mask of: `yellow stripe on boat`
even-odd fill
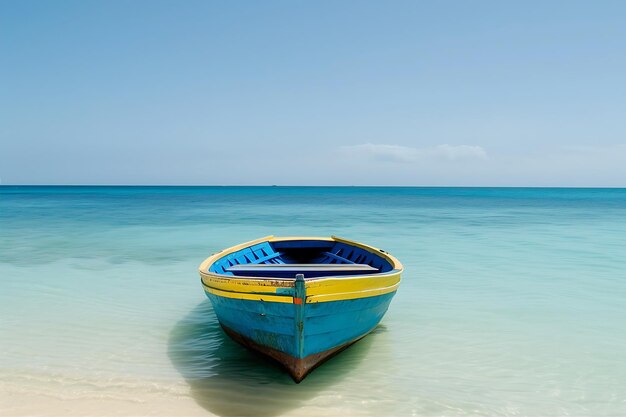
[[[306,295],[317,295],[355,292],[386,287],[399,283],[400,279],[400,273],[396,272],[386,275],[382,274],[373,276],[330,277],[325,278],[313,279],[306,281]]]
[[[249,293],[235,292],[223,291],[203,285],[204,288],[207,292],[223,297],[238,299],[251,300],[263,301],[272,302],[289,303],[293,303],[293,296],[280,296],[265,294],[253,294]]]
[[[307,296],[305,302],[308,304],[322,302],[349,300],[377,296],[390,293],[396,291],[399,286],[399,282],[389,287],[379,288],[354,292],[335,294],[323,294],[315,296]]]
[[[337,278],[326,278],[311,280],[305,282],[306,292],[306,303],[336,301],[375,296],[385,294],[391,292],[396,291],[400,283],[400,271],[385,276],[365,277]]]
[[[202,274],[202,280],[203,284],[209,287],[220,290],[232,292],[261,293],[269,293],[274,294],[279,293],[279,289],[283,289],[288,288],[293,289],[293,280],[289,281],[285,280],[271,279],[231,278],[224,278],[223,276],[211,273]]]

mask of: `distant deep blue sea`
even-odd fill
[[[182,415],[259,416],[346,415],[369,416],[626,416],[626,189],[319,187],[41,187],[1,186],[0,191],[0,415],[70,415],[75,404],[100,404],[100,414]],[[379,247],[398,257],[406,268],[400,288],[378,330],[320,367],[298,386],[280,368],[232,342],[221,331],[200,284],[197,267],[209,254],[234,244],[269,235],[337,235]]]

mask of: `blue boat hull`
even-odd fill
[[[305,304],[296,304],[229,298],[206,292],[213,305],[217,317],[224,330],[235,340],[244,345],[267,355],[283,364],[290,372],[296,382],[300,382],[310,371],[324,361],[366,335],[374,329],[383,317],[396,291],[376,296],[344,300]]]
[[[244,345],[274,358],[286,367],[298,383],[314,368],[328,358],[363,337],[375,328],[382,318],[399,286],[403,269],[400,262],[385,251],[360,243],[336,237],[277,237],[269,236],[238,245],[213,254],[200,265],[199,272],[204,290],[211,301],[220,324],[231,337]]]

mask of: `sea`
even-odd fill
[[[578,416],[583,417],[626,416],[626,189],[522,188],[355,187],[174,187],[4,186],[0,188],[0,416],[132,415],[303,416]],[[197,268],[204,259],[216,251],[267,235],[339,236],[375,246],[395,255],[405,267],[401,285],[383,320],[374,332],[321,366],[298,385],[276,364],[234,343],[222,331],[201,286]]]

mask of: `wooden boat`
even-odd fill
[[[235,340],[245,346],[263,353],[283,364],[296,382],[300,382],[308,373],[325,360],[349,346],[372,331],[381,320],[398,288],[403,267],[398,260],[386,252],[367,245],[335,237],[276,237],[270,236],[226,249],[207,258],[199,267],[202,284],[224,331]]]

